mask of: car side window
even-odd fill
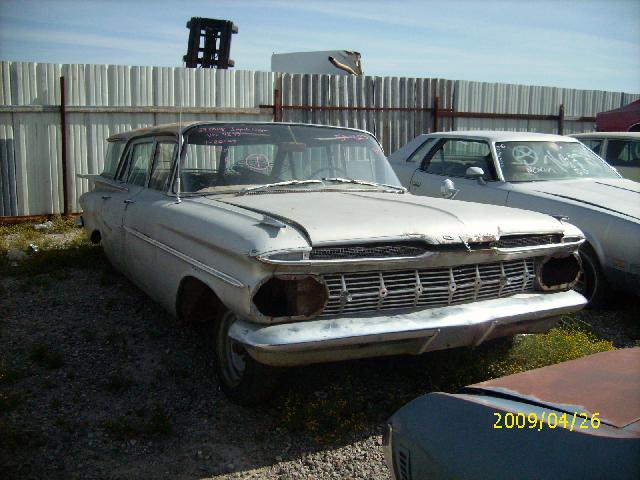
[[[434,145],[436,139],[429,139],[424,143],[412,154],[405,160],[409,163],[421,163],[424,158]]]
[[[606,155],[606,159],[609,164],[613,166],[628,167],[640,167],[640,141],[619,140],[609,139],[608,142]]]
[[[485,180],[495,180],[496,177],[490,147],[486,142],[480,141],[452,139],[446,141],[432,154],[425,161],[422,168],[425,172],[444,176],[465,177],[468,167],[478,167],[483,169]]]
[[[121,141],[117,141],[115,142],[109,142],[107,146],[107,150],[105,155],[104,168],[101,174],[101,176],[112,179],[114,178],[118,167],[121,156],[125,146],[125,142]]]
[[[602,147],[603,141],[604,140],[598,139],[581,139],[580,141],[584,144],[595,153],[599,155],[600,155]]]
[[[161,191],[165,189],[171,173],[171,166],[177,150],[177,146],[176,142],[162,141],[157,143],[154,162],[148,188],[156,189]]]
[[[150,169],[153,146],[152,141],[147,143],[142,143],[134,145],[130,162],[131,166],[128,174],[127,183],[134,185],[145,186],[148,174]]]

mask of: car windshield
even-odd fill
[[[375,139],[368,133],[337,128],[279,124],[234,124],[201,125],[188,130],[185,136],[185,152],[180,174],[181,182],[180,190],[184,193],[215,193],[248,192],[255,193],[276,191],[338,189],[390,189],[396,191],[403,190],[400,183]]]
[[[618,174],[599,157],[581,143],[571,142],[537,141],[517,141],[515,142],[496,142],[495,145],[498,162],[503,173],[505,181],[514,182],[560,180],[580,178],[619,178]]]

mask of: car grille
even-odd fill
[[[411,463],[411,459],[409,450],[400,446],[397,451],[397,467],[400,480],[412,480]]]
[[[323,276],[329,291],[329,298],[321,316],[373,311],[410,308],[438,307],[481,300],[499,298],[533,290],[534,270],[534,259],[527,259],[484,264],[431,268],[415,270],[375,271],[338,274],[327,274]]]
[[[426,252],[426,245],[421,245],[397,243],[395,244],[377,244],[313,248],[309,258],[313,260],[345,259],[360,258],[376,258],[399,257],[409,257],[420,256]]]
[[[490,244],[491,247],[504,248],[512,248],[534,246],[553,244],[560,243],[562,239],[562,236],[558,234],[552,234],[548,235],[532,235],[506,236],[497,241]]]

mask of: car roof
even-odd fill
[[[584,138],[605,139],[611,138],[616,139],[640,139],[640,132],[591,132],[587,133],[573,134],[571,136],[578,139]]]
[[[640,420],[640,346],[604,352],[550,366],[532,370],[471,385],[464,390],[473,392],[478,391],[503,397],[512,398],[529,403],[541,405],[569,412],[599,413],[602,422],[621,429]]]
[[[469,131],[460,131],[436,132],[422,135],[428,138],[434,137],[439,138],[449,138],[453,137],[458,138],[462,137],[467,138],[479,139],[492,142],[509,141],[556,141],[571,142],[576,141],[570,137],[552,134],[525,132],[503,131],[479,130],[473,130]]]
[[[255,125],[281,125],[302,126],[332,128],[361,132],[371,135],[371,133],[365,130],[353,128],[303,123],[285,122],[243,121],[192,121],[190,122],[174,123],[164,124],[136,129],[131,130],[115,134],[107,138],[107,142],[127,141],[134,138],[149,136],[172,136],[177,137],[179,131],[183,132],[195,126],[202,125],[211,125],[218,124],[231,125],[235,124],[242,125],[250,124]]]

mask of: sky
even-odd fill
[[[441,78],[640,93],[640,0],[531,0],[367,1],[185,0],[181,1],[107,0],[0,0],[0,60],[58,63],[82,63],[179,66],[186,51],[188,32],[186,22],[193,16],[232,20],[240,29],[232,38],[231,55],[238,70],[270,70],[271,53],[323,50],[353,50],[361,52],[364,72],[369,75]]]

